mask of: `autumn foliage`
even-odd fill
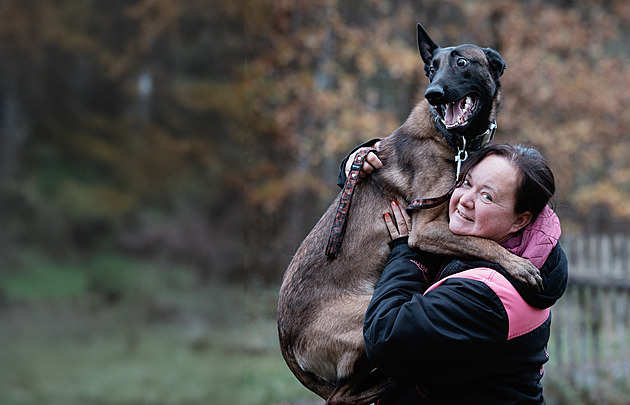
[[[630,218],[630,155],[624,148],[630,145],[630,47],[630,7],[625,0],[596,1],[332,0],[257,1],[245,0],[67,0],[3,1],[0,5],[0,181],[3,228],[0,232],[4,260],[20,262],[14,248],[42,251],[53,257],[75,257],[108,248],[166,263],[184,263],[198,268],[201,279],[255,277],[277,281],[291,255],[337,192],[335,184],[338,160],[356,144],[372,138],[386,136],[398,127],[423,94],[427,83],[415,45],[415,26],[419,21],[441,46],[470,42],[497,49],[509,65],[502,79],[504,99],[496,142],[524,143],[539,148],[550,161],[558,187],[556,207],[566,232],[595,231],[623,231]]]

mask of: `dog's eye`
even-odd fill
[[[429,72],[430,74],[434,74],[436,69],[435,68],[434,66],[430,66],[429,68]]]
[[[457,61],[457,66],[459,67],[463,67],[467,64],[467,60],[464,58],[459,58]]]

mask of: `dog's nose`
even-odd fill
[[[444,98],[444,90],[442,86],[436,85],[430,85],[432,86],[428,87],[425,93],[425,98],[432,104],[437,103],[443,96]]]

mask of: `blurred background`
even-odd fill
[[[555,173],[558,190],[554,206],[563,224],[563,244],[570,260],[571,281],[566,295],[554,309],[554,329],[544,383],[549,404],[627,404],[630,393],[630,203],[630,53],[630,3],[624,0],[474,0],[0,0],[0,375],[0,404],[322,404],[290,374],[280,355],[275,328],[275,307],[282,274],[296,248],[339,191],[335,184],[338,162],[352,147],[368,139],[387,136],[401,124],[428,85],[416,47],[416,23],[421,23],[440,46],[473,43],[499,50],[508,66],[502,79],[504,101],[495,142],[521,143],[541,149]]]

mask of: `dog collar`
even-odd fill
[[[475,151],[479,149],[492,141],[496,132],[497,128],[496,120],[490,123],[490,124],[486,131],[470,139],[466,139],[460,135],[452,134],[444,125],[435,111],[433,106],[431,106],[431,111],[434,118],[434,124],[436,128],[442,134],[453,149],[468,151]],[[462,149],[462,144],[465,147]]]
[[[466,137],[460,136],[457,143],[453,142],[453,136],[444,129],[444,132],[437,123],[441,123],[436,116],[435,122],[436,127],[445,137],[451,146],[458,150],[455,156],[456,170],[455,182],[451,188],[444,194],[438,197],[428,198],[415,198],[406,208],[408,212],[415,210],[433,208],[442,204],[449,200],[455,188],[460,175],[461,165],[468,157],[468,151],[475,151],[492,141],[497,127],[496,120],[492,122],[487,130],[483,133],[473,138],[468,145]]]
[[[469,149],[473,151],[477,150],[481,148],[492,141],[496,132],[497,128],[496,120],[494,120],[489,126],[487,130],[483,133],[475,137],[469,141]]]

